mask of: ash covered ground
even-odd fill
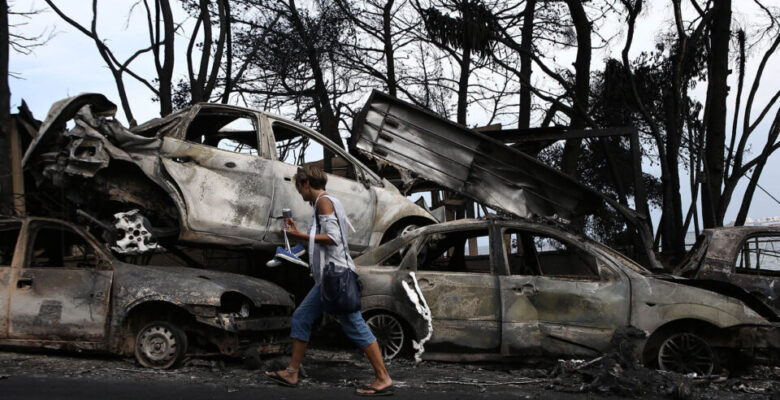
[[[428,393],[435,399],[447,394],[476,398],[499,397],[539,399],[568,398],[632,398],[657,399],[780,399],[780,367],[755,366],[740,373],[702,378],[662,372],[624,364],[613,354],[591,360],[557,360],[546,365],[531,366],[514,363],[491,363],[467,364],[424,362],[417,364],[410,360],[402,359],[389,362],[388,368],[394,380],[398,398]],[[132,358],[103,357],[92,355],[7,351],[0,351],[0,388],[18,378],[55,379],[70,379],[86,381],[136,382],[146,384],[186,385],[197,384],[228,393],[261,389],[277,390],[276,385],[263,378],[263,370],[286,367],[287,357],[253,358],[246,360],[215,358],[195,358],[186,360],[183,366],[175,370],[161,371],[140,368]],[[371,381],[371,368],[361,351],[328,347],[310,349],[304,361],[304,377],[300,386],[289,394],[316,395],[317,391],[341,389],[349,395],[354,388]]]

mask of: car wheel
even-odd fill
[[[406,333],[401,322],[396,316],[385,313],[379,313],[373,315],[366,320],[367,324],[376,338],[384,359],[389,360],[397,356],[404,348],[407,343]]]
[[[658,350],[657,360],[659,368],[663,370],[676,372],[684,374],[695,373],[699,376],[706,376],[712,374],[716,367],[717,359],[715,354],[705,339],[693,333],[687,332],[676,333],[671,335],[662,342]]]
[[[166,369],[178,365],[184,357],[188,346],[186,334],[181,329],[170,323],[162,321],[155,321],[146,325],[138,331],[135,342],[135,357],[142,366],[155,369]]]

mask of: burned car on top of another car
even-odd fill
[[[458,220],[416,229],[355,259],[364,288],[362,302],[364,316],[377,337],[385,357],[393,357],[430,335],[430,340],[424,343],[423,359],[458,361],[490,360],[495,358],[572,357],[593,357],[610,350],[613,334],[621,327],[632,326],[640,329],[648,335],[639,342],[637,357],[646,364],[673,371],[706,375],[716,372],[720,361],[725,357],[749,355],[777,360],[780,343],[780,317],[767,307],[752,307],[738,299],[683,284],[677,278],[655,275],[612,249],[544,220],[490,218],[486,220]],[[420,313],[420,301],[428,307]],[[420,296],[409,295],[412,287]]]
[[[700,281],[702,285],[727,288],[736,293],[741,293],[746,299],[750,296],[761,301],[780,312],[780,226],[744,226],[742,227],[726,227],[707,229],[702,232],[686,258],[675,270],[675,274]]]
[[[222,104],[198,104],[129,129],[113,119],[117,107],[100,94],[83,94],[55,102],[22,159],[25,170],[33,176],[39,192],[51,189],[63,194],[54,198],[68,202],[67,210],[81,209],[103,223],[114,224],[117,237],[109,238],[118,254],[133,254],[154,247],[154,241],[167,239],[167,244],[179,243],[269,249],[284,243],[280,225],[283,208],[290,208],[297,224],[304,225],[312,214],[311,206],[302,200],[291,180],[300,164],[325,164],[325,153],[333,153],[327,191],[341,200],[356,231],[351,236],[350,249],[359,252],[395,237],[409,226],[420,226],[436,222],[431,214],[402,196],[390,183],[382,179],[347,152],[321,134],[292,121],[268,113]]]
[[[119,261],[85,230],[66,221],[44,218],[0,219],[0,346],[13,347],[59,349],[134,355],[141,365],[151,368],[167,368],[177,365],[188,354],[221,354],[230,356],[282,353],[290,346],[287,339],[294,303],[292,296],[277,285],[263,280],[235,274],[179,267],[138,266]]]

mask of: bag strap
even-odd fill
[[[315,220],[319,231],[321,227],[319,220],[319,215],[318,211],[317,204],[320,198],[323,197],[327,198],[333,204],[334,210],[334,216],[336,217],[342,242],[342,247],[344,248],[345,256],[345,260],[347,263],[346,267],[350,269],[349,266],[349,262],[350,258],[347,251],[347,245],[345,241],[341,224],[339,218],[336,205],[328,194],[323,196],[319,196],[315,201],[314,207],[315,215]]]

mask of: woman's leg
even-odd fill
[[[291,327],[292,349],[292,353],[290,362],[285,370],[270,372],[266,372],[266,375],[277,375],[294,386],[298,381],[298,371],[307,347],[313,323],[322,315],[322,307],[320,295],[319,286],[315,285],[309,292],[305,298],[293,314]]]
[[[338,316],[340,322],[343,330],[347,336],[355,342],[359,347],[363,349],[369,360],[375,372],[375,379],[369,386],[376,390],[382,390],[392,386],[392,381],[387,370],[382,357],[381,351],[375,338],[366,324],[360,312],[354,312],[354,313]],[[358,389],[358,393],[371,394],[371,390]]]

